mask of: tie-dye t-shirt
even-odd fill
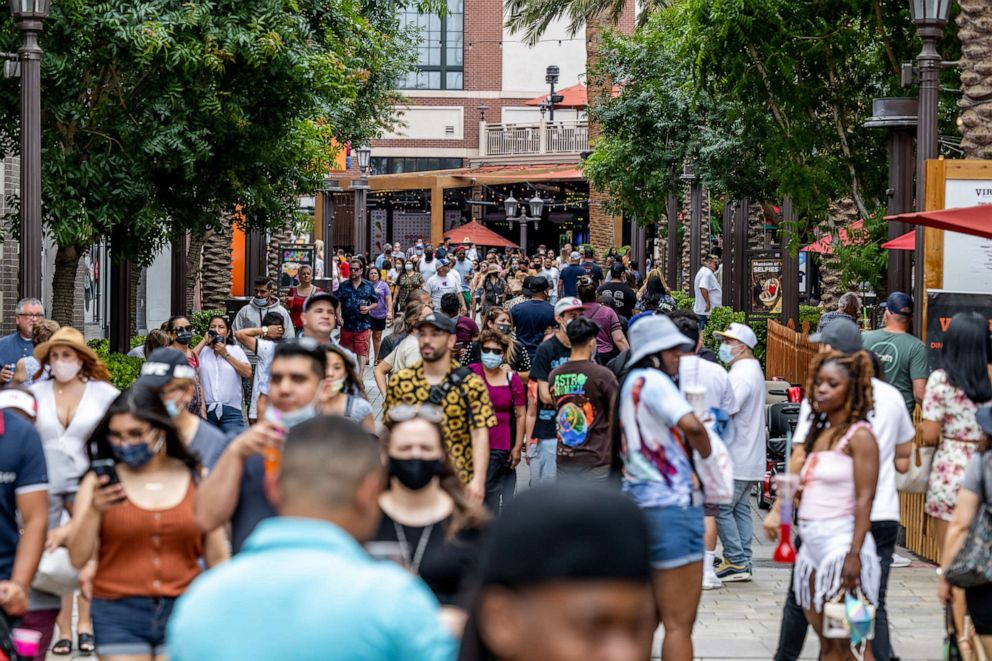
[[[624,382],[620,396],[620,415],[622,435],[621,455],[624,463],[624,490],[642,507],[690,506],[693,489],[693,472],[688,453],[689,449],[676,425],[683,416],[692,412],[692,408],[667,375],[656,369],[638,369],[631,372]]]

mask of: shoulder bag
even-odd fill
[[[898,490],[909,493],[926,493],[928,480],[936,450],[936,446],[922,446],[914,444],[913,457],[912,455],[909,468],[906,473],[896,473],[896,485]]]
[[[992,583],[992,510],[986,500],[985,475],[989,458],[989,451],[981,453],[980,480],[980,496],[982,502],[964,542],[953,561],[944,574],[945,579],[952,585],[962,588],[974,588]]]

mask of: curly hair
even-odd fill
[[[486,329],[481,332],[478,340],[480,355],[481,357],[481,351],[486,342],[493,342],[499,345],[503,350],[503,359],[505,364],[512,364],[515,358],[514,346],[515,344],[511,336],[502,333],[496,330]]]
[[[872,386],[871,380],[874,374],[870,357],[866,351],[862,350],[849,355],[838,351],[830,351],[817,354],[811,362],[806,388],[807,397],[812,409],[811,418],[813,423],[804,445],[807,454],[812,452],[818,437],[826,426],[826,413],[822,412],[817,413],[814,393],[818,375],[821,369],[828,364],[835,364],[845,369],[850,378],[847,395],[843,408],[844,420],[837,432],[837,438],[841,438],[855,422],[866,420],[873,407]]]

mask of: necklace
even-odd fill
[[[427,544],[434,526],[433,522],[424,528],[415,551],[410,559],[410,567],[414,573],[419,574],[419,568],[423,559]],[[394,520],[393,525],[398,539],[400,543],[404,548],[409,549],[409,545],[403,527]]]

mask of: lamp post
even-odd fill
[[[366,145],[356,149],[356,153],[360,172],[360,177],[358,181],[351,184],[351,188],[355,191],[355,219],[354,232],[355,254],[364,254],[367,248],[366,243],[366,236],[367,224],[366,220],[367,194],[370,188],[368,181],[370,164],[371,148]]]
[[[537,225],[541,218],[546,201],[537,194],[527,202],[527,211],[529,211],[529,217],[526,212],[522,216],[517,217],[518,211],[522,208],[520,202],[511,194],[504,201],[504,208],[508,222],[516,222],[520,224],[520,245],[525,254],[527,249],[527,226],[529,222],[533,221],[536,229]]]
[[[21,297],[41,298],[42,283],[41,144],[41,100],[40,63],[42,51],[38,44],[38,36],[49,11],[49,0],[9,0],[12,17],[23,36],[22,47],[18,50],[21,77],[20,144],[20,257]]]
[[[938,156],[938,117],[939,73],[942,59],[936,48],[949,18],[951,0],[910,0],[911,16],[923,45],[921,52],[917,57],[917,70],[919,75],[916,174],[916,210],[923,210],[925,206],[926,182],[926,161]],[[922,320],[923,298],[925,294],[924,272],[924,229],[917,226],[914,277],[914,326],[918,336],[922,331]]]
[[[549,117],[549,121],[554,121],[554,105],[556,100],[555,95],[555,87],[559,79],[560,70],[558,66],[554,65],[549,65],[546,69],[546,81],[550,86],[550,94],[548,103]]]

